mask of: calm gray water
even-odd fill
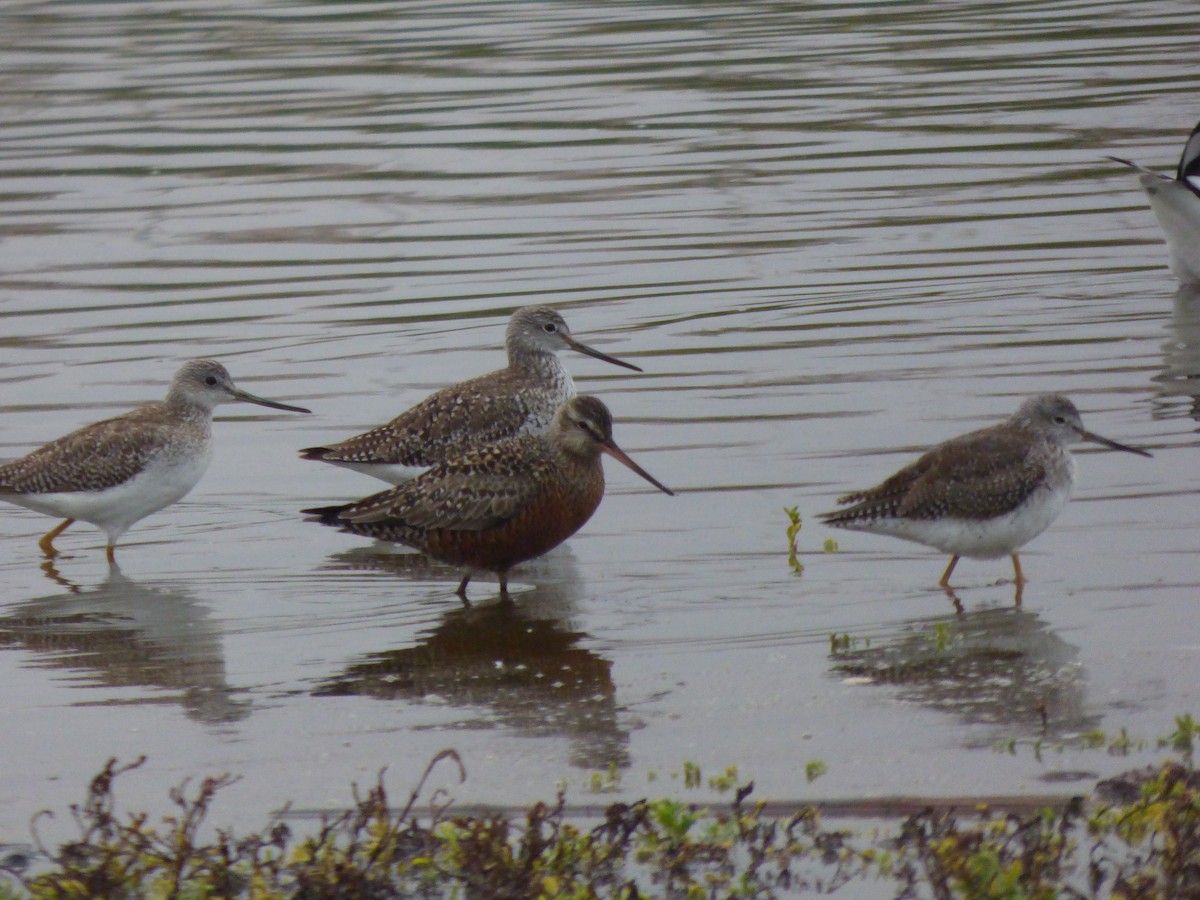
[[[1134,177],[1102,158],[1111,153],[1170,170],[1199,113],[1194,6],[1181,0],[820,4],[619,3],[7,2],[0,8],[0,397],[2,458],[160,394],[182,359],[218,356],[248,390],[313,407],[313,417],[222,407],[213,468],[185,501],[134,526],[109,572],[99,532],[81,524],[58,540],[65,554],[47,570],[35,543],[52,521],[5,505],[0,529],[1,839],[22,839],[37,808],[65,809],[109,756],[150,758],[120,789],[129,806],[163,806],[166,785],[224,770],[243,775],[213,815],[253,826],[286,800],[306,809],[340,807],[382,768],[400,797],[441,747],[457,748],[470,776],[452,792],[464,802],[515,803],[551,796],[561,778],[584,803],[589,774],[616,764],[622,796],[677,789],[669,776],[691,759],[709,774],[734,763],[770,799],[1068,793],[1158,754],[994,752],[998,740],[1060,740],[1095,727],[1155,738],[1183,711],[1200,712],[1197,388],[1200,300],[1178,293],[1155,222]],[[644,367],[642,376],[575,355],[567,360],[580,386],[610,404],[619,443],[680,496],[668,499],[617,466],[598,515],[562,549],[515,572],[516,609],[499,609],[486,579],[465,611],[454,596],[456,572],[300,521],[298,508],[367,495],[378,482],[297,458],[295,451],[382,422],[439,386],[501,366],[506,317],[527,303],[552,303],[583,339]],[[915,544],[824,530],[814,518],[845,490],[874,483],[930,444],[1007,416],[1026,394],[1066,391],[1098,433],[1153,449],[1154,459],[1083,450],[1076,502],[1022,557],[1030,582],[1015,609],[1008,562],[962,562],[959,617],[935,584],[947,560]],[[787,566],[784,506],[800,507],[803,576]],[[818,758],[829,772],[810,786],[803,765]],[[849,635],[853,651],[831,655],[829,635]]]

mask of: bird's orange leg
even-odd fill
[[[1025,584],[1026,580],[1023,574],[1020,564],[1018,554],[1014,553],[1011,555],[1015,576],[1015,581],[1018,586]]]
[[[106,556],[109,563],[114,565],[116,564],[115,553],[115,546],[109,543],[106,547]]]
[[[53,546],[53,540],[56,538],[75,522],[75,520],[68,518],[42,537],[39,541],[39,547],[45,556],[52,559],[58,555],[58,551]]]
[[[939,586],[945,588],[949,588],[949,579],[957,564],[960,557],[957,555],[953,555],[951,560],[939,582]]]

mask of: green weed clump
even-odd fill
[[[297,836],[284,821],[273,821],[261,832],[240,838],[221,828],[205,841],[200,834],[215,795],[234,780],[227,776],[205,779],[190,793],[185,787],[170,792],[176,811],[153,825],[146,814],[117,814],[113,782],[143,762],[123,766],[111,761],[92,780],[85,803],[71,808],[81,836],[54,851],[41,850],[49,862],[31,874],[9,873],[18,889],[11,896],[66,900],[76,898],[212,898],[380,900],[387,898],[535,898],[766,897],[779,891],[830,890],[863,873],[868,860],[849,847],[849,832],[823,830],[817,810],[809,808],[784,819],[763,817],[762,807],[745,805],[751,787],[738,788],[729,808],[715,812],[671,799],[612,804],[591,828],[568,820],[564,792],[552,803],[533,803],[519,822],[503,815],[453,815],[449,806],[432,806],[420,817],[413,813],[420,785],[399,812],[391,810],[382,779],[363,796],[355,789],[353,809],[324,821],[314,834]],[[818,876],[798,873],[796,862],[815,859],[827,869]],[[447,749],[430,763],[421,784],[438,762],[452,760],[466,777],[456,752]],[[731,768],[712,780],[719,790],[737,771]]]
[[[189,791],[186,785],[169,794],[175,810],[155,824],[143,813],[118,814],[113,782],[142,763],[120,766],[113,760],[92,780],[85,803],[71,808],[80,836],[64,845],[0,885],[0,899],[146,898],[166,900],[208,898],[385,900],[389,898],[570,898],[580,900],[659,898],[767,898],[835,893],[864,880],[884,882],[896,898],[1028,900],[1115,898],[1122,900],[1187,900],[1200,897],[1200,774],[1191,763],[1200,724],[1183,715],[1165,743],[1181,758],[1101,783],[1091,799],[1075,798],[1058,808],[1025,814],[930,809],[862,832],[825,827],[815,806],[786,815],[767,815],[763,804],[747,804],[752,784],[734,788],[732,800],[714,810],[671,798],[612,804],[587,823],[571,818],[561,789],[553,803],[534,803],[518,815],[456,815],[444,799],[415,812],[418,797],[433,767],[446,760],[466,776],[456,752],[448,749],[434,758],[403,808],[392,810],[382,781],[354,799],[353,809],[324,820],[312,833],[297,836],[283,820],[272,820],[262,832],[239,838],[227,830],[203,828],[216,793],[233,781],[227,776],[205,779]],[[732,766],[708,782],[711,790],[729,790],[738,770]],[[688,763],[684,773],[692,789],[702,784],[699,767]]]

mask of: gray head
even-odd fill
[[[651,476],[618,447],[612,438],[612,416],[605,404],[594,396],[582,395],[572,398],[560,406],[551,429],[552,436],[567,453],[593,459],[602,453],[610,455],[662,491],[673,496],[673,492]]]
[[[576,340],[571,334],[570,330],[562,316],[554,310],[545,306],[526,306],[514,312],[507,327],[506,336],[506,347],[510,361],[530,355],[554,354],[561,350],[570,349],[601,360],[636,371],[643,371],[634,365],[602,353]]]
[[[224,402],[242,401],[272,408],[307,413],[311,410],[261,398],[237,388],[225,367],[216,361],[205,359],[196,359],[185,363],[173,377],[167,396],[167,403],[197,407],[209,411]]]
[[[1152,455],[1146,451],[1121,444],[1093,433],[1084,428],[1078,410],[1068,398],[1060,394],[1038,394],[1024,401],[1012,418],[1016,422],[1062,447],[1085,441],[1096,443],[1114,449],[1146,456]]]

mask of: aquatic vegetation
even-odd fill
[[[619,790],[621,786],[621,772],[615,762],[610,762],[607,770],[592,772],[588,780],[588,789],[592,794],[613,793]]]
[[[797,557],[797,536],[802,527],[802,521],[798,511],[798,507],[790,507],[783,509],[789,521],[786,531],[788,546],[788,563],[794,573],[798,575],[803,573],[804,567]]]
[[[519,814],[460,814],[438,793],[417,812],[417,801],[434,766],[452,763],[465,779],[463,764],[453,749],[437,754],[402,808],[392,809],[381,779],[364,794],[355,790],[353,808],[323,821],[311,833],[296,835],[283,814],[260,832],[241,836],[206,825],[214,795],[235,780],[224,774],[170,792],[173,811],[154,824],[146,813],[117,813],[113,783],[142,764],[111,761],[93,778],[85,802],[71,808],[80,836],[53,851],[39,846],[45,858],[0,883],[0,900],[15,898],[390,898],[699,898],[807,896],[817,893],[855,895],[854,883],[885,881],[896,897],[971,898],[1139,898],[1200,897],[1200,773],[1191,765],[1197,722],[1181,715],[1172,734],[1163,739],[1180,757],[1100,784],[1088,803],[1081,797],[1032,813],[999,813],[982,806],[963,810],[929,808],[889,826],[856,830],[827,826],[813,805],[767,815],[765,803],[748,803],[752,785],[737,786],[731,800],[713,808],[670,797],[613,803],[600,812],[573,816],[561,787],[554,801],[533,803]],[[707,780],[710,789],[727,790],[738,780],[735,767]],[[685,763],[683,778],[692,789],[703,781],[699,765]],[[823,761],[804,766],[809,782],[827,770]],[[1130,739],[1124,732],[1094,747]]]

